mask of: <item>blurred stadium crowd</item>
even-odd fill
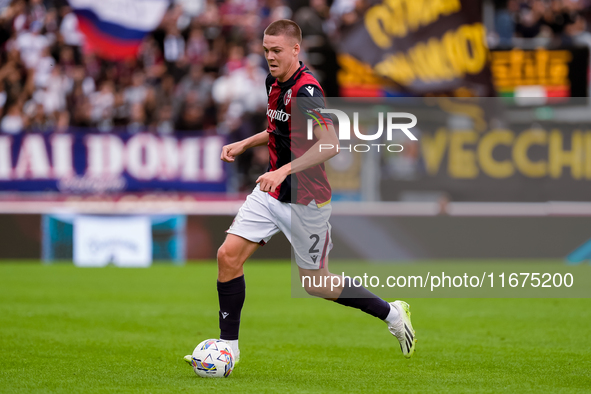
[[[591,1],[587,0],[495,0],[496,11],[495,16],[496,39],[492,42],[501,46],[510,46],[515,42],[514,38],[532,39],[536,38],[540,39],[535,45],[551,45],[555,46],[566,45],[591,45],[591,34],[587,30],[587,23],[590,17],[589,10]]]
[[[267,71],[261,45],[262,30],[271,20],[288,16],[289,9],[273,1],[262,7],[255,1],[204,2],[192,18],[180,5],[172,6],[166,14],[160,27],[145,40],[137,57],[121,62],[105,61],[84,50],[84,38],[77,28],[77,19],[66,3],[51,3],[40,0],[15,0],[4,8],[0,17],[1,66],[0,71],[0,106],[2,113],[0,128],[6,133],[18,133],[24,130],[38,131],[84,127],[92,127],[104,131],[150,131],[163,134],[186,130],[228,134],[245,125],[262,130],[266,103],[264,84]]]
[[[112,131],[170,133],[174,130],[229,135],[232,141],[266,128],[264,113],[266,102],[264,80],[268,72],[262,49],[262,32],[269,23],[277,19],[294,17],[296,10],[304,26],[315,26],[329,36],[334,36],[338,26],[354,23],[364,9],[363,0],[319,0],[285,3],[281,0],[221,0],[180,1],[170,7],[159,28],[144,41],[137,57],[121,62],[105,61],[84,50],[84,38],[77,28],[77,19],[64,0],[0,0],[0,129],[5,133],[83,128],[91,127],[106,132]],[[591,0],[496,0],[495,24],[497,45],[509,45],[517,37],[529,38],[540,37],[565,43],[591,44],[591,34],[587,30],[586,15]]]

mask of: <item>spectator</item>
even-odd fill
[[[172,63],[176,62],[180,60],[184,57],[185,49],[185,43],[184,39],[178,30],[179,29],[175,26],[170,29],[164,40],[164,57],[166,61]]]
[[[201,29],[195,28],[190,31],[187,47],[186,53],[189,61],[193,64],[198,64],[203,61],[204,58],[209,49],[208,44]]]
[[[517,0],[510,0],[505,2],[499,7],[497,9],[495,15],[495,29],[498,36],[498,44],[502,46],[511,46],[511,41],[516,31],[515,20],[516,16],[519,10],[519,5]]]
[[[114,94],[113,113],[113,123],[114,127],[121,127],[126,125],[129,123],[129,119],[130,111],[129,106],[125,99],[124,92],[118,91]]]
[[[176,124],[176,129],[183,131],[193,131],[202,130],[203,126],[204,114],[203,108],[199,104],[197,94],[194,92],[190,92],[186,97],[185,102],[181,108],[179,119]]]
[[[42,104],[45,112],[48,115],[53,113],[53,112],[66,110],[66,95],[72,87],[71,80],[63,73],[61,71],[60,67],[55,66],[53,69],[45,89],[36,91],[33,98],[36,102]]]
[[[22,114],[19,105],[16,104],[9,107],[6,115],[2,119],[0,123],[0,130],[6,133],[13,134],[17,134],[24,130],[24,122]]]
[[[52,71],[55,66],[55,59],[51,56],[50,51],[48,46],[44,47],[40,57],[36,62],[34,70],[35,70],[34,79],[35,86],[38,88],[43,88],[47,87]]]
[[[141,103],[136,103],[131,105],[130,119],[130,123],[128,124],[126,129],[128,133],[136,134],[136,133],[145,131],[146,127],[145,126],[145,120],[146,116],[144,108]]]
[[[201,104],[205,105],[212,87],[213,82],[209,75],[204,74],[203,67],[200,65],[193,65],[190,70],[189,74],[182,79],[179,84],[177,89],[179,101],[183,101],[185,96],[191,92],[196,92],[201,101]]]
[[[587,24],[585,18],[581,14],[575,15],[573,23],[567,26],[567,31],[574,45],[583,45],[589,47],[591,52],[591,33],[587,29]]]
[[[31,121],[29,125],[29,130],[36,132],[42,132],[46,131],[51,127],[50,123],[47,118],[42,104],[38,104],[31,102],[29,106],[32,109],[29,111],[24,111],[30,113]]]
[[[34,27],[29,31],[23,30],[18,36],[15,43],[15,47],[19,51],[21,59],[27,69],[33,69],[35,68],[45,52],[45,48],[47,48],[49,44],[48,39],[43,35],[39,34],[41,27],[41,23],[35,23]]]
[[[98,91],[91,94],[89,98],[92,109],[92,120],[97,123],[103,123],[101,128],[110,129],[108,125],[112,125],[112,120],[115,101],[113,83],[109,80],[105,80]]]
[[[158,118],[156,122],[156,132],[159,134],[164,135],[173,133],[174,129],[173,113],[171,105],[165,105],[159,108],[158,114]]]
[[[4,113],[3,112],[3,109],[6,103],[7,99],[7,94],[4,88],[4,84],[1,80],[0,83],[0,114]]]
[[[69,126],[70,120],[70,116],[68,111],[63,111],[58,114],[56,123],[54,131],[58,133],[62,133],[67,131]]]
[[[574,22],[573,18],[572,18],[568,7],[564,5],[562,0],[552,0],[544,15],[544,20],[546,24],[550,27],[554,36],[559,37],[565,32],[566,26]]]
[[[495,28],[498,39],[495,43],[505,46],[509,46],[513,37],[533,38],[542,37],[553,40],[553,44],[568,44],[572,34],[567,31],[570,25],[575,24],[577,15],[591,6],[590,1],[576,0],[495,0],[496,7],[495,16]]]
[[[143,82],[145,82],[144,75],[140,70],[133,75],[132,80],[132,85],[126,89],[124,94],[125,100],[129,105],[140,104],[144,102],[146,98],[147,94],[147,89]]]
[[[540,0],[533,0],[532,4],[527,3],[523,3],[517,18],[518,22],[517,21],[516,31],[522,38],[533,38],[538,36],[542,31],[544,24],[545,4]]]
[[[77,18],[68,6],[62,8],[62,21],[60,27],[60,33],[66,45],[76,46],[81,47],[84,41],[84,36],[80,32],[78,28],[78,22]]]

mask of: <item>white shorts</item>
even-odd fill
[[[319,269],[326,267],[328,254],[332,248],[331,229],[329,222],[332,208],[330,203],[319,208],[314,201],[307,205],[286,203],[281,202],[264,192],[257,185],[241,207],[227,233],[236,235],[251,241],[263,245],[270,240],[272,236],[281,231],[285,234],[292,246],[293,255],[298,266],[304,269]]]

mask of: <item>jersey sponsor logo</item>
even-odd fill
[[[292,90],[290,89],[285,93],[284,98],[284,105],[288,105],[291,99],[292,94]]]
[[[282,110],[274,110],[270,108],[268,103],[267,111],[266,113],[268,117],[272,120],[274,119],[283,122],[287,122],[289,119],[291,115],[287,113]]]
[[[313,96],[314,88],[315,87],[310,86],[306,86],[305,88],[308,92],[311,95],[309,96]]]

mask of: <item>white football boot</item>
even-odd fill
[[[236,365],[239,361],[240,357],[240,351],[238,345],[238,340],[230,341],[231,340],[226,340],[220,339],[225,342],[229,345],[232,350],[232,351],[234,358],[234,362]]]
[[[409,304],[403,301],[398,300],[390,303],[391,307],[396,309],[398,311],[399,317],[394,323],[388,323],[388,328],[392,335],[394,335],[399,340],[401,349],[404,357],[409,358],[414,354],[416,342],[416,335],[411,323],[411,316]]]

